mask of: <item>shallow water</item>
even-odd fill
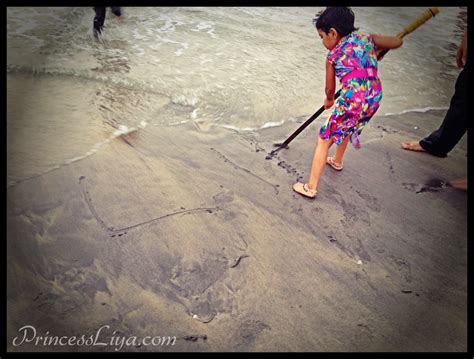
[[[311,22],[313,17],[321,8],[282,7],[232,8],[200,7],[186,8],[124,7],[124,21],[119,21],[108,10],[102,42],[96,42],[92,36],[92,23],[94,15],[92,8],[28,8],[8,7],[7,12],[7,176],[9,185],[93,154],[117,135],[137,128],[156,125],[178,126],[191,120],[199,131],[212,131],[215,125],[245,131],[268,127],[308,117],[322,105],[324,97],[325,50]],[[402,48],[390,52],[378,66],[385,94],[378,115],[430,108],[447,108],[458,72],[455,61],[455,54],[466,25],[467,8],[443,7],[437,16],[406,37]],[[395,34],[426,10],[426,8],[359,8],[354,9],[359,32]],[[321,122],[329,115],[327,110],[317,121]]]

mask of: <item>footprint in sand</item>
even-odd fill
[[[373,196],[368,193],[362,192],[358,190],[355,190],[355,191],[358,195],[360,197],[365,200],[368,208],[376,212],[380,212],[381,210],[380,206],[378,203],[377,198]]]

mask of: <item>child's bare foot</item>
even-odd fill
[[[404,141],[406,142],[402,142],[401,147],[406,150],[417,151],[422,152],[426,152],[417,141]]]
[[[298,182],[293,185],[293,190],[298,193],[302,195],[310,198],[314,198],[316,196],[317,192],[317,190],[315,189],[310,189],[306,183],[305,184]]]
[[[342,162],[340,163],[334,161],[333,158],[334,157],[327,157],[327,164],[328,164],[334,169],[338,171],[341,171],[343,168],[343,164]]]
[[[461,179],[457,180],[449,181],[449,183],[452,187],[463,190],[467,191],[467,179]]]

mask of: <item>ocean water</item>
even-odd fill
[[[212,131],[218,126],[246,132],[307,118],[323,104],[326,50],[311,22],[314,16],[322,7],[125,7],[122,22],[108,10],[102,40],[98,42],[92,36],[93,9],[89,7],[24,8],[7,7],[7,185],[12,186],[21,181],[34,177],[94,154],[120,134],[145,126],[178,126],[191,121],[197,131]],[[378,67],[385,94],[377,116],[416,110],[443,109],[448,107],[459,70],[456,66],[455,54],[467,25],[467,9],[458,7],[440,7],[440,13],[405,38],[402,48],[389,52]],[[395,35],[428,8],[353,7],[359,32]],[[321,122],[331,113],[327,111],[317,120]]]

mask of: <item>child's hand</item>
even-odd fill
[[[326,98],[324,102],[324,108],[327,109],[331,108],[332,107],[334,103],[334,99],[330,100]]]

